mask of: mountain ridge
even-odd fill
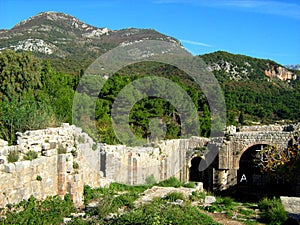
[[[102,54],[123,43],[127,43],[144,40],[162,40],[170,42],[180,46],[182,44],[176,39],[160,33],[152,29],[144,29],[130,28],[118,30],[111,30],[105,27],[99,28],[88,24],[70,15],[57,12],[42,12],[16,24],[13,28],[0,31],[0,51],[6,49],[27,51],[31,51],[37,56],[48,59],[59,58],[68,61],[74,61],[72,66],[83,63],[85,67],[90,63],[86,63],[95,59]]]
[[[76,73],[85,68],[100,55],[121,44],[129,44],[133,42],[147,40],[162,40],[170,42],[182,47],[180,41],[173,37],[168,36],[151,29],[128,28],[117,30],[112,30],[106,27],[99,28],[88,24],[70,15],[59,12],[49,11],[51,12],[42,12],[18,23],[13,28],[6,30],[0,30],[0,51],[7,49],[18,51],[31,51],[35,55],[46,60],[51,60],[58,70],[72,73]],[[225,74],[222,79],[238,80],[262,78],[271,80],[277,78],[282,81],[288,81],[298,79],[293,68],[285,67],[271,60],[259,59],[239,54],[227,53],[223,51],[215,52],[199,56],[207,63],[209,69],[217,75],[221,73]],[[260,70],[252,69],[258,66]],[[240,64],[241,60],[245,61]]]

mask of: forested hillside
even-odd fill
[[[29,53],[25,52],[21,53],[16,53],[13,51],[5,51],[0,54],[0,131],[0,138],[7,140],[11,143],[15,141],[15,133],[27,130],[43,128],[49,126],[55,126],[62,122],[71,122],[71,114],[72,100],[74,93],[74,88],[76,85],[76,77],[65,74],[54,72],[50,64],[42,61],[34,57]]]
[[[200,56],[206,63],[218,79],[223,89],[226,101],[228,122],[231,124],[255,122],[268,123],[278,122],[282,120],[289,121],[299,121],[300,103],[300,75],[299,71],[289,71],[274,61],[254,58],[242,55],[237,55],[221,51]],[[243,121],[236,121],[237,118]]]
[[[62,122],[72,123],[72,111],[73,97],[82,72],[75,75],[55,71],[50,61],[44,61],[33,56],[27,52],[18,53],[8,50],[0,53],[0,138],[7,140],[12,144],[15,140],[15,132],[51,126],[55,126]],[[225,95],[227,110],[227,123],[236,125],[254,122],[271,123],[282,120],[291,121],[298,121],[300,112],[300,86],[299,79],[283,81],[266,77],[264,73],[266,60],[253,59],[249,57],[227,54],[222,60],[233,65],[238,69],[241,63],[245,64],[245,60],[253,70],[248,76],[238,80],[228,78],[228,71],[223,70],[213,71],[219,80]],[[111,107],[120,90],[135,79],[147,76],[160,76],[165,77],[180,85],[189,95],[198,109],[201,131],[200,136],[208,136],[210,129],[210,111],[205,97],[198,86],[193,83],[186,74],[172,66],[153,62],[145,62],[126,67],[110,78],[100,92],[96,107],[95,120],[90,122],[90,118],[81,118],[88,123],[96,121],[97,133],[91,134],[94,138],[106,143],[113,144],[118,143],[111,124]],[[163,99],[150,97],[139,101],[133,108],[129,117],[131,128],[138,137],[150,138],[149,125],[152,118],[160,118],[167,126],[166,138],[176,138],[180,136],[180,119],[176,110],[170,103]],[[202,56],[208,65],[218,61],[215,57],[223,57],[224,52]]]

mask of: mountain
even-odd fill
[[[0,30],[0,51],[6,49],[31,51],[37,56],[55,61],[61,68],[66,69],[79,65],[85,67],[89,65],[90,61],[96,58],[105,52],[117,46],[122,43],[128,43],[147,39],[156,40],[163,40],[175,43],[180,45],[180,42],[174,38],[162,34],[152,29],[139,29],[131,28],[119,30],[111,30],[108,28],[98,28],[85,23],[72,16],[63,13],[53,12],[42,12],[26,20],[21,22],[9,30]]]

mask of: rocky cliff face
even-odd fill
[[[265,75],[271,79],[275,77],[281,80],[282,81],[292,80],[296,80],[297,79],[297,75],[285,68],[281,66],[277,66],[271,65],[269,63],[267,71],[266,69],[265,71]]]

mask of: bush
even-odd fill
[[[185,195],[184,197],[183,193],[179,192],[171,192],[173,193],[169,193],[166,197],[167,200],[175,202],[173,201],[176,201],[177,199],[184,200],[185,200]]]
[[[280,200],[275,198],[271,199],[264,198],[264,199],[259,202],[258,206],[261,212],[261,216],[264,221],[270,224],[277,225],[281,224],[285,221],[287,220],[287,215]]]
[[[206,196],[205,193],[197,191],[193,191],[191,195],[189,197],[190,200],[193,201],[199,201],[205,199]]]
[[[42,178],[39,174],[36,178],[37,181],[42,181]]]
[[[231,209],[232,208],[234,204],[232,203],[234,203],[232,198],[228,197],[223,197],[219,203],[224,205],[225,208],[227,208]]]
[[[177,178],[173,177],[172,177],[168,179],[160,182],[159,184],[158,182],[158,186],[167,187],[179,187],[183,186],[183,183],[178,180]]]
[[[191,188],[195,188],[196,187],[196,183],[194,182],[189,182],[187,183],[186,183],[182,186],[184,187]]]
[[[57,196],[52,197],[48,197],[44,200],[38,200],[31,196],[28,200],[24,200],[17,204],[11,205],[12,209],[5,212],[5,216],[0,218],[0,224],[42,224],[46,225],[55,224],[63,224],[63,218],[69,216],[71,212],[75,212],[75,208],[71,200],[67,197],[63,200]]]
[[[32,160],[37,158],[38,157],[38,153],[34,151],[30,150],[30,151],[26,153],[26,155],[22,158],[25,160]]]
[[[16,150],[12,150],[14,151],[10,151],[7,157],[7,161],[10,163],[12,163],[18,161],[19,157],[19,152]]]
[[[146,184],[151,185],[157,183],[155,178],[153,174],[149,176],[145,179]]]

